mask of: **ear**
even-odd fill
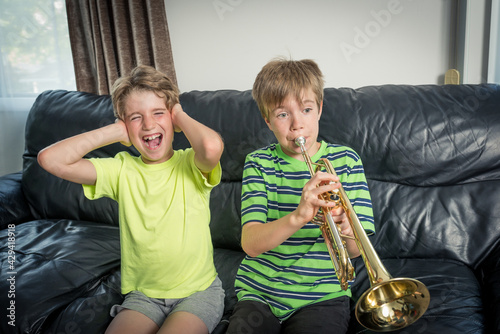
[[[322,113],[323,104],[323,100],[320,102],[318,116],[318,120],[320,120]]]
[[[265,120],[265,122],[270,130],[272,131],[271,124],[268,117],[263,119]]]

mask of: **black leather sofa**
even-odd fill
[[[372,196],[377,232],[372,241],[387,270],[395,277],[413,277],[427,285],[431,296],[430,306],[422,318],[398,333],[500,333],[500,87],[495,85],[424,86],[386,85],[350,89],[325,89],[324,111],[320,126],[320,139],[353,147],[362,157]],[[60,180],[41,169],[36,160],[37,153],[47,145],[72,135],[114,122],[110,97],[67,91],[48,91],[41,94],[34,104],[27,120],[23,171],[0,177],[0,333],[102,333],[111,319],[108,313],[110,306],[121,301],[119,264],[120,258],[116,203],[106,199],[91,202],[84,198],[81,186]],[[225,151],[222,157],[222,183],[213,190],[211,198],[211,228],[217,269],[226,291],[225,315],[215,332],[223,334],[235,300],[233,281],[239,263],[244,256],[240,246],[240,193],[243,162],[247,153],[274,141],[248,91],[194,91],[181,94],[181,103],[186,111],[221,134],[225,142]],[[362,261],[356,258],[357,280],[353,288],[354,300],[370,286]],[[111,156],[127,148],[115,143],[91,153],[93,157]],[[368,333],[352,316],[350,333]],[[182,134],[176,134],[174,148],[184,148],[188,143]]]

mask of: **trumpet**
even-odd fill
[[[356,303],[355,314],[359,323],[368,329],[381,332],[386,332],[401,329],[417,321],[426,311],[430,302],[430,297],[427,287],[421,282],[412,278],[393,278],[384,266],[371,243],[348,198],[342,186],[334,191],[321,194],[320,198],[328,202],[332,201],[343,208],[353,232],[354,237],[342,235],[339,225],[335,223],[328,207],[321,207],[312,222],[319,226],[329,252],[336,275],[343,290],[348,289],[348,282],[354,278],[354,271],[351,261],[347,252],[345,239],[350,238],[354,239],[364,262],[370,282],[370,288],[363,293]],[[323,158],[317,163],[312,162],[305,148],[306,141],[304,137],[295,138],[295,144],[299,146],[304,160],[312,177],[316,173],[322,169],[331,174],[337,176],[333,167],[328,159]]]

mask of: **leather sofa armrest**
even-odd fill
[[[21,184],[22,172],[8,174],[0,177],[0,229],[6,229],[9,225],[14,224],[16,225],[33,219],[32,215],[24,195]]]
[[[488,333],[500,333],[500,243],[497,243],[494,249],[479,266],[479,273],[482,286],[483,296],[483,303],[485,312],[486,328]]]

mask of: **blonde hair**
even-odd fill
[[[151,91],[157,94],[160,98],[164,98],[167,109],[171,110],[176,103],[179,103],[179,91],[176,85],[163,73],[150,66],[140,65],[135,68],[131,71],[130,75],[121,77],[114,82],[111,92],[111,97],[115,116],[119,119],[123,120],[125,115],[125,104],[128,97],[132,92],[139,91]]]
[[[287,96],[292,95],[296,97],[297,101],[302,101],[303,89],[311,89],[315,95],[318,107],[323,99],[323,90],[324,86],[323,75],[317,64],[313,60],[307,59],[297,61],[278,58],[267,63],[260,71],[255,80],[252,91],[252,95],[264,119],[269,120],[269,112],[273,110],[283,102]]]

